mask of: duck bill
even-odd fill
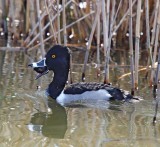
[[[49,72],[49,70],[47,70],[42,73],[38,73],[38,74],[35,78],[36,81],[38,79]]]
[[[38,74],[35,79],[37,80],[39,78],[44,75],[48,73],[49,71],[45,62],[46,60],[46,58],[43,59],[37,62],[34,62],[28,65],[29,66],[33,68]]]

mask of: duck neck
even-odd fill
[[[54,99],[56,99],[60,94],[63,90],[65,86],[66,82],[68,78],[68,75],[69,69],[66,71],[61,70],[60,72],[54,72],[54,76],[53,80],[49,85],[48,92],[50,96]]]

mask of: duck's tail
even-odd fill
[[[139,96],[134,96],[130,94],[126,94],[125,97],[125,101],[134,102],[138,102],[142,100],[143,100],[143,98]]]

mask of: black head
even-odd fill
[[[47,66],[47,67],[49,70],[53,70],[55,72],[57,69],[67,67],[65,68],[69,68],[70,58],[70,52],[68,48],[60,45],[56,45],[54,46],[47,52],[46,57],[46,62],[45,62]]]
[[[31,64],[28,65],[30,66],[38,73],[40,74],[35,78],[37,79],[43,75],[45,75],[50,70],[52,70],[54,73],[59,72],[59,73],[61,72],[65,72],[67,71],[68,73],[70,66],[70,50],[66,47],[60,45],[56,45],[51,48],[50,49],[47,53],[44,59],[41,60],[37,62],[35,62]]]

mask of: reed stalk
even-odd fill
[[[159,0],[157,0],[156,3],[155,10],[155,14],[154,19],[152,33],[151,42],[150,46],[151,44],[151,54],[152,52],[152,51],[154,44],[155,40],[156,26],[158,14],[158,10],[159,4],[160,3]],[[153,60],[152,58],[152,53],[151,55],[151,60],[153,63],[152,59]]]
[[[69,76],[70,84],[74,83],[73,82],[72,69],[72,52],[70,52],[70,69],[69,74],[70,72]]]
[[[36,0],[37,11],[37,15],[39,24],[40,38],[41,46],[41,52],[42,58],[44,58],[46,53],[45,52],[44,48],[43,35],[41,22],[40,11],[39,0]]]
[[[33,35],[38,26],[38,21],[37,23],[30,33],[29,32],[29,36],[25,39],[24,43],[24,47],[27,43],[27,48],[32,44],[33,44],[34,41],[39,37],[40,33],[36,33],[38,34],[30,41],[31,36]],[[48,27],[50,26],[50,22],[49,22],[43,27],[43,31]],[[41,16],[41,20],[47,15],[45,11],[44,11]],[[66,8],[71,2],[71,0],[67,2],[65,6]],[[53,21],[54,21],[58,14],[57,14],[51,19],[53,23]],[[63,8],[59,11],[62,12]],[[29,40],[30,42],[28,45]],[[52,36],[53,38],[53,35]]]
[[[47,0],[45,0],[45,6],[47,14],[49,19],[51,30],[52,33],[51,33],[54,37],[54,42],[57,43],[57,39],[55,34],[55,30],[53,26],[52,21],[48,8],[47,4]]]
[[[11,11],[10,9],[11,13],[11,19],[12,23],[11,21],[12,25],[12,31],[15,35],[16,31],[15,20],[15,16],[14,12],[15,8],[14,5],[14,1],[12,0],[9,1],[10,5],[10,7]]]
[[[135,85],[134,86],[135,82],[133,81],[135,81],[134,72],[134,61],[133,46],[133,34],[132,25],[133,25],[132,21],[133,23],[132,18],[132,0],[129,0],[129,43],[130,53],[129,51],[130,57],[130,64],[131,78],[131,94],[134,95]]]
[[[100,75],[100,20],[101,6],[101,1],[99,0],[97,0],[97,9],[98,13],[97,28],[97,76],[99,79]]]
[[[156,33],[155,39],[154,50],[152,64],[151,76],[150,83],[151,85],[153,80],[154,74],[154,68],[157,54],[157,49],[158,45],[159,41],[158,43],[159,39],[160,25],[160,5],[158,9],[159,13],[158,11],[158,16],[156,26],[156,31],[155,29]]]
[[[63,14],[63,28],[64,42],[64,46],[68,45],[67,44],[67,37],[66,24],[66,13],[65,4],[65,0],[62,0]]]
[[[24,46],[30,41],[30,37],[33,35],[36,35],[37,33],[37,29],[36,29],[38,27],[38,23],[36,24],[35,8],[35,4],[33,0],[29,0],[30,4],[30,20],[33,20],[29,22],[31,22],[30,26],[31,24],[31,30],[32,30],[29,34],[27,38],[25,40],[23,46]],[[43,13],[42,16],[43,18]],[[35,27],[36,25],[36,28]]]
[[[80,25],[82,24],[78,22],[77,25],[77,29],[76,30],[72,29],[72,34],[76,36],[77,36],[78,33],[79,36],[79,40],[83,40],[85,36],[84,32],[85,32],[82,27],[84,26]],[[75,18],[76,21],[78,18],[79,12],[80,14],[79,6],[75,5],[73,7],[73,11]],[[74,34],[74,32],[75,32],[75,33]]]
[[[114,24],[116,20],[117,16],[122,5],[122,0],[120,0],[117,10],[113,19],[113,22],[112,23]]]
[[[87,14],[74,22],[66,26],[66,30],[67,29],[71,27],[75,24],[81,21],[91,15],[95,13],[93,10],[91,13]],[[40,43],[39,43],[34,46],[28,49],[28,51],[30,51],[36,48],[40,45],[42,44]],[[45,42],[52,38],[54,36],[52,35],[50,36],[43,41]],[[63,30],[62,28],[59,32],[62,32]],[[26,47],[28,47],[32,44],[30,44]],[[57,32],[54,34],[58,34],[59,33]],[[39,35],[38,34],[38,36],[39,36]],[[32,41],[32,43],[33,43],[33,42]]]
[[[158,109],[159,99],[157,97],[155,100],[156,104],[155,105],[155,113],[153,119],[153,125],[155,125],[157,120],[157,115]]]
[[[110,27],[108,27],[109,33],[108,38],[108,42],[107,51],[106,60],[105,64],[106,62],[105,68],[106,66],[106,70],[104,71],[106,71],[105,76],[106,74],[106,79],[104,79],[104,83],[109,83],[109,68],[110,54],[111,45],[112,37],[113,23],[114,23],[113,20],[114,22],[115,7],[115,0],[112,0],[112,8],[110,21],[110,25],[108,24],[106,24]],[[110,14],[109,9],[110,5],[110,1],[106,3],[108,4],[107,8],[108,10],[107,11],[107,21],[109,24],[109,12]]]
[[[146,24],[146,35],[147,39],[146,43],[146,47],[148,51],[149,55],[148,59],[147,64],[146,76],[145,76],[147,79],[149,67],[151,59],[152,54],[150,44],[150,32],[149,17],[149,4],[148,0],[145,0],[145,10]]]
[[[38,22],[35,24],[34,25],[35,20],[34,22],[35,18],[34,7],[34,2],[31,0],[30,1],[31,9],[30,7],[31,11],[31,18],[32,22],[31,20],[32,27],[32,31],[31,31],[28,36],[24,41],[24,42],[23,46],[27,46],[26,45],[30,40],[31,36],[35,34],[35,32],[39,26],[39,22]],[[41,15],[41,20],[47,15],[44,11]]]
[[[146,45],[147,43],[147,48],[151,54],[150,47],[150,31],[149,18],[149,4],[148,0],[145,0],[145,9],[146,23],[146,32],[147,40]]]
[[[91,28],[92,28],[92,23],[91,19],[86,19],[85,21],[87,25]],[[86,11],[85,13],[83,9],[81,9],[80,12],[83,16],[86,15]],[[94,11],[90,9],[90,12]],[[87,10],[89,8],[88,6]],[[89,2],[89,1],[88,0],[88,2]],[[87,13],[88,13],[88,12],[87,11]],[[92,16],[91,15],[91,17],[92,17]],[[93,19],[92,18],[92,20],[93,20]]]
[[[40,33],[37,33],[35,37],[27,44],[26,48],[27,48],[35,42],[36,40],[40,35]],[[50,25],[50,23],[47,23],[42,29],[43,33]],[[53,22],[56,17],[55,15],[52,19]],[[27,43],[30,39],[31,35],[28,39],[29,40],[24,41]],[[53,38],[55,34],[53,34],[52,36]]]
[[[155,81],[154,79],[153,93],[155,100],[155,113],[153,119],[153,124],[155,125],[157,119],[158,105],[160,100],[159,97],[159,96],[158,81],[160,69],[160,49],[159,47],[158,58],[158,64],[156,72]]]
[[[113,32],[113,28],[114,22],[117,16],[116,17],[117,13],[116,15],[117,12],[115,10],[116,5],[116,1],[114,0],[112,2],[112,7],[111,16],[111,20],[110,33],[110,37],[111,35],[112,30]],[[118,6],[118,10],[121,5],[121,0],[120,2],[120,6]],[[115,12],[116,12],[116,13],[115,14]]]
[[[1,1],[2,5],[2,10],[3,14],[2,12],[2,17],[3,21],[2,19],[3,23],[3,29],[5,37],[5,47],[7,45],[8,33],[7,20],[6,21],[7,16],[7,12],[6,8],[7,10],[6,5],[6,0],[3,0]]]
[[[107,50],[108,48],[108,39],[109,25],[109,21],[110,5],[110,0],[107,0],[107,11],[106,13],[105,6],[105,0],[102,0],[102,10],[103,26],[103,32],[104,48],[104,56],[105,60],[104,71],[105,71],[104,76],[104,83],[109,83],[109,56],[110,58],[109,51]]]
[[[15,51],[13,52],[18,51],[19,52],[20,51],[24,51],[26,49],[23,47],[0,47],[0,50],[3,51]]]
[[[98,19],[99,13],[98,15],[98,11],[97,11],[95,19],[93,23],[91,32],[89,37],[89,41],[88,42],[86,51],[84,61],[84,65],[82,71],[82,80],[84,83],[85,79],[85,75],[87,63],[88,62],[89,52],[90,50],[93,37],[96,27]]]
[[[108,43],[107,45],[108,41],[108,34],[107,29],[107,25],[106,21],[107,23],[106,16],[105,4],[106,6],[105,1],[106,0],[102,0],[102,12],[103,26],[103,38],[104,52],[105,62],[106,60],[106,55],[107,49]],[[105,68],[104,83],[107,83],[106,80],[107,79],[106,74],[107,70],[106,72],[107,68],[106,70],[106,61],[105,63],[105,67],[103,68]]]
[[[153,25],[152,35],[151,40],[151,52],[152,52],[154,44],[155,43],[156,45],[156,42],[155,39],[156,41],[155,37],[157,33],[156,28],[157,30],[157,24],[158,20],[157,16],[158,17],[159,2],[159,0],[157,0],[155,10],[155,15]],[[154,70],[154,66],[156,58],[157,50],[156,52],[154,48],[153,58],[151,55],[151,62],[152,60],[151,67],[151,73],[150,82],[150,86],[152,86],[153,82]]]
[[[119,22],[117,26],[116,24],[116,28],[115,26],[113,33],[112,32],[112,36],[114,32],[118,32],[117,31],[125,19],[128,15],[129,13],[129,8],[125,14],[124,14],[122,18]],[[134,0],[132,3],[132,7],[133,7],[137,0]]]
[[[159,75],[160,69],[160,49],[159,47],[158,58],[158,63],[156,71],[154,83],[153,92],[156,93],[158,82]]]
[[[30,1],[29,0],[25,2],[28,3],[26,5],[26,9],[25,22],[25,32],[28,33],[29,31],[30,21],[29,17],[30,9]]]
[[[139,62],[139,50],[140,36],[140,24],[141,10],[141,0],[138,0],[137,7],[137,14],[136,21],[136,25],[135,38],[136,36],[135,45],[135,88],[138,89],[138,76]]]
[[[59,0],[57,0],[57,16],[58,14],[57,19],[58,33],[58,44],[61,44],[61,40],[60,29],[60,15],[59,4]]]
[[[116,5],[115,0],[112,0],[112,8],[110,22],[110,23],[109,27],[110,25],[109,30],[109,36],[108,43],[108,47],[107,51],[108,50],[109,57],[110,59],[110,52],[111,46],[112,36],[112,32],[114,24],[114,20],[115,8],[115,3]],[[109,59],[108,60],[109,63]]]

